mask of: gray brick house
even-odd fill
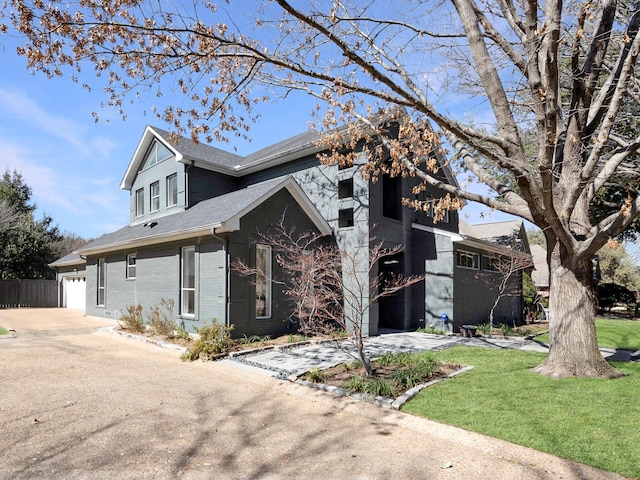
[[[54,262],[61,288],[72,277],[86,277],[86,314],[117,319],[128,305],[140,304],[146,309],[164,299],[174,299],[176,316],[190,332],[212,320],[235,326],[234,335],[276,335],[291,330],[289,305],[279,286],[264,279],[248,280],[233,273],[229,263],[237,257],[261,266],[274,277],[278,267],[268,246],[255,243],[256,231],[266,233],[282,216],[299,231],[312,230],[328,236],[342,248],[359,247],[373,235],[388,246],[403,245],[403,253],[379,266],[381,272],[427,275],[426,280],[372,306],[364,330],[371,336],[383,329],[411,330],[434,321],[445,312],[456,325],[485,322],[491,302],[491,282],[469,280],[475,270],[482,270],[482,257],[509,254],[511,247],[459,232],[458,212],[450,212],[443,221],[434,224],[431,212],[417,212],[402,205],[402,198],[412,198],[412,179],[383,177],[374,184],[356,173],[364,158],[349,168],[322,165],[318,159],[317,133],[307,132],[265,148],[245,157],[184,138],[173,144],[169,132],[147,125],[125,173],[120,187],[130,192],[130,224],[105,235],[79,249],[74,256]],[[496,318],[522,316],[510,303]],[[442,161],[441,180],[454,184],[456,180]],[[426,190],[426,199],[439,197],[439,190]]]

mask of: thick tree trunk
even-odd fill
[[[622,376],[620,372],[607,363],[598,349],[595,326],[594,292],[591,261],[578,261],[572,258],[571,253],[563,250],[557,243],[549,255],[550,279],[550,348],[548,357],[542,364],[534,368],[534,372],[556,378],[576,376],[582,377],[611,378]]]

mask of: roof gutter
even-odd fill
[[[80,255],[87,256],[130,248],[135,248],[173,241],[177,241],[196,237],[209,235],[213,229],[219,229],[223,231],[227,230],[223,224],[218,223],[213,225],[201,226],[196,228],[152,236],[134,240],[129,240],[120,242],[116,242],[105,245],[87,249],[80,249],[73,252]]]

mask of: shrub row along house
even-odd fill
[[[372,234],[388,247],[403,245],[402,253],[380,263],[375,273],[426,275],[425,280],[371,306],[364,322],[364,334],[375,335],[384,329],[409,330],[435,322],[446,312],[456,325],[487,322],[489,309],[496,297],[490,259],[509,254],[515,249],[529,252],[521,222],[509,222],[501,227],[509,243],[480,235],[472,237],[473,227],[461,232],[457,211],[448,212],[442,221],[434,222],[432,211],[416,211],[402,205],[402,198],[413,198],[411,178],[382,176],[376,183],[364,179],[357,171],[366,159],[362,158],[349,167],[322,165],[318,159],[318,133],[306,132],[243,157],[184,137],[171,143],[169,132],[147,125],[120,185],[130,192],[130,225],[98,238],[72,254],[51,264],[58,272],[61,306],[85,308],[86,314],[118,319],[128,305],[157,306],[162,299],[174,300],[177,320],[190,332],[213,320],[234,326],[234,335],[276,335],[296,328],[290,321],[291,307],[280,285],[269,280],[278,274],[278,264],[270,247],[256,242],[258,232],[265,233],[283,218],[298,231],[312,231],[329,237],[341,247],[367,252]],[[502,300],[495,313],[496,322],[519,321],[523,312],[520,294]],[[246,279],[235,274],[230,265],[236,257],[262,268],[263,278]],[[451,184],[457,181],[442,161],[440,179]],[[442,195],[436,190],[426,190],[424,200]],[[495,223],[489,230],[497,232]]]

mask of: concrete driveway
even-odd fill
[[[110,322],[71,310],[55,309],[0,310],[0,325],[15,330],[15,337],[0,339],[0,479],[184,478],[247,479],[270,478],[379,479],[612,479],[621,477],[515,445],[398,412],[389,411],[217,363],[182,363],[177,353],[97,330]]]

